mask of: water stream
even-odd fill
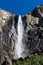
[[[20,58],[21,56],[22,58],[22,53],[24,49],[23,42],[22,42],[24,29],[23,26],[21,15],[19,15],[18,22],[17,30],[18,32],[17,40],[15,44],[15,49],[16,57]]]

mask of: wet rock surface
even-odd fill
[[[24,28],[24,31],[23,31],[23,39],[22,39],[23,44],[25,48],[24,51],[21,53],[23,55],[21,56],[23,59],[28,56],[30,57],[33,53],[38,53],[39,54],[42,53],[43,54],[42,52],[43,52],[43,15],[42,14],[43,14],[43,6],[36,7],[34,11],[28,14],[21,16],[22,17],[23,28]],[[18,31],[17,30],[18,28],[17,27],[18,26],[18,18],[20,17],[14,14],[7,12],[3,10],[0,10],[0,55],[2,58],[0,58],[0,65],[6,60],[6,62],[9,61],[8,63],[9,63],[9,65],[13,63],[11,63],[11,60],[13,60],[13,59],[18,59],[18,57],[17,58],[15,58],[15,43],[17,39],[17,36],[18,36]],[[3,62],[1,60],[3,60]],[[13,23],[13,22],[15,22]],[[18,43],[17,44],[18,45]],[[1,50],[3,50],[1,51]],[[41,12],[41,13],[40,13]],[[7,60],[6,59],[7,59]]]

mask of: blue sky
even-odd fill
[[[38,5],[43,4],[43,0],[0,0],[0,8],[1,8],[7,11],[15,13],[17,15],[23,15],[30,12]]]

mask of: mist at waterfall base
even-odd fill
[[[18,34],[17,39],[15,45],[15,57],[18,58],[22,57],[22,52],[24,51],[24,47],[23,42],[22,42],[24,29],[23,26],[21,15],[20,14],[18,20],[18,24],[17,28]]]
[[[15,22],[13,18],[13,24],[12,24],[12,27],[11,30],[10,29],[9,36],[11,38],[11,41],[12,41],[12,46],[11,47],[12,47],[12,50],[14,48],[14,50],[13,53],[10,52],[11,54],[13,54],[13,59],[17,59],[25,56],[22,54],[25,49],[24,44],[23,44],[23,33],[24,33],[23,21],[22,21],[22,18],[20,14],[18,18],[18,24],[17,24],[17,39],[15,40],[15,44],[13,40],[15,39],[15,36],[16,34],[15,34],[15,27],[14,27],[14,23]],[[11,38],[11,36],[13,37]],[[12,36],[13,35],[13,36]]]

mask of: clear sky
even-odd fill
[[[23,15],[32,11],[35,7],[36,6],[42,4],[43,4],[43,0],[0,0],[0,8],[1,8],[7,11],[15,13],[17,15]]]

